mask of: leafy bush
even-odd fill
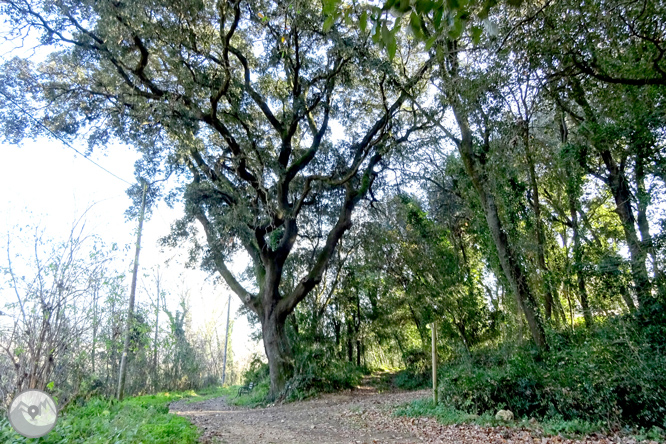
[[[363,376],[370,372],[367,368],[345,361],[341,361],[335,357],[333,348],[316,344],[301,351],[298,356],[298,361],[295,373],[288,383],[285,392],[280,397],[289,401],[300,400],[313,396],[317,394],[353,388],[359,384]]]
[[[252,360],[249,365],[247,370],[243,374],[243,381],[245,385],[249,384],[250,382],[259,383],[264,380],[268,380],[269,376],[269,368],[268,363],[264,363],[257,355],[254,355]]]
[[[407,369],[414,373],[426,373],[430,367],[430,362],[431,358],[430,354],[423,350],[419,348],[417,349],[409,349],[404,352],[402,357]]]
[[[481,415],[470,414],[444,404],[433,405],[432,399],[423,399],[409,403],[398,408],[394,413],[397,416],[420,417],[435,417],[439,423],[446,425],[465,423],[473,423],[483,426],[507,426],[506,422],[496,419],[492,413],[486,412]],[[603,430],[602,425],[579,420],[566,421],[558,419],[553,419],[540,423],[532,423],[527,420],[517,421],[515,425],[522,428],[536,428],[546,435],[556,435],[560,434],[569,437],[583,435],[589,435]],[[651,430],[645,435],[653,439],[661,439],[658,430]]]
[[[551,351],[542,355],[531,347],[477,350],[472,359],[449,364],[440,369],[441,397],[443,404],[465,412],[474,413],[493,412],[503,408],[511,409],[518,417],[531,417],[604,424],[611,429],[624,424],[641,427],[666,427],[666,356],[661,346],[653,343],[627,319],[610,319],[592,334],[582,331],[570,333],[550,333]],[[649,331],[652,337],[660,337],[655,328]]]
[[[398,388],[405,390],[415,390],[427,388],[431,386],[431,380],[432,380],[430,372],[414,372],[409,369],[405,369],[398,372],[393,379],[393,385]]]
[[[266,404],[270,386],[269,378],[267,376],[260,380],[250,393],[244,394],[239,397],[232,396],[227,398],[227,402],[233,405],[254,407]]]
[[[471,422],[480,419],[478,415],[469,414],[456,409],[450,406],[442,404],[434,406],[432,399],[421,399],[405,405],[399,408],[395,412],[395,416],[421,417],[425,416],[434,417],[442,424],[447,425]],[[485,419],[491,422],[491,417]]]

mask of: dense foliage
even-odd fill
[[[17,40],[33,32],[51,52],[44,60],[10,59],[0,80],[0,90],[7,99],[0,107],[5,138],[15,141],[42,133],[87,141],[92,149],[113,139],[131,144],[144,155],[136,172],[151,179],[175,173],[185,213],[163,245],[176,248],[189,239],[192,262],[221,277],[238,296],[264,343],[269,369],[256,364],[245,378],[259,383],[258,398],[292,399],[357,385],[367,368],[403,368],[396,382],[408,388],[424,385],[429,370],[430,326],[437,323],[445,408],[473,414],[508,406],[519,416],[602,422],[610,429],[625,425],[665,427],[664,308],[666,301],[666,192],[666,6],[663,1],[491,1],[281,2],[259,0],[152,2],[5,0],[5,11]],[[185,305],[180,314],[168,313],[172,362],[164,372],[175,385],[196,372],[195,347],[185,339]],[[243,275],[230,272],[232,256],[243,253],[251,264]],[[136,334],[137,351],[148,344],[139,325]]]

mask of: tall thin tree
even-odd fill
[[[117,397],[118,401],[123,399],[125,386],[127,366],[127,358],[129,347],[131,328],[133,323],[135,299],[136,288],[141,240],[145,212],[146,200],[146,196],[148,185],[146,181],[142,179],[142,196],[137,237],[134,263],[129,302],[126,325],[124,335],[124,343],[120,366],[118,384]]]

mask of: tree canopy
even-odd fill
[[[579,317],[588,329],[617,313],[635,313],[640,322],[655,324],[664,298],[664,177],[665,5],[660,1],[388,1],[381,3],[239,0],[135,1],[5,0],[5,11],[16,39],[34,35],[50,51],[43,60],[13,59],[5,62],[0,91],[7,100],[0,108],[5,138],[14,141],[44,133],[87,142],[91,150],[119,139],[143,153],[136,172],[152,180],[172,173],[180,179],[185,212],[163,244],[177,248],[187,239],[193,261],[222,278],[260,326],[270,370],[270,397],[275,398],[289,391],[288,380],[306,372],[301,357],[332,356],[361,364],[365,357],[388,361],[384,351],[398,347],[403,364],[421,359],[428,342],[425,326],[437,318],[445,337],[469,354],[476,346],[527,332],[541,353],[549,353],[551,329],[574,328]],[[229,271],[236,253],[250,258],[251,268],[241,276]],[[30,115],[13,116],[17,107]]]

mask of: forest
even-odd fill
[[[118,265],[119,248],[84,230],[85,215],[59,240],[8,232],[0,284],[0,410],[6,411],[13,396],[25,389],[40,389],[56,397],[62,422],[45,442],[137,442],[205,442],[189,422],[170,413],[166,403],[198,395],[203,401],[234,396],[239,387],[253,383],[249,394],[237,397],[235,407],[297,404],[328,393],[353,391],[373,380],[380,394],[432,388],[432,363],[437,355],[437,403],[427,391],[396,409],[392,418],[430,416],[445,424],[474,423],[493,428],[508,421],[495,417],[497,410],[510,410],[511,421],[552,434],[616,433],[663,442],[666,423],[666,4],[661,0],[292,0],[285,2],[265,0],[1,0],[4,44],[35,47],[31,56],[3,56],[0,74],[0,135],[7,145],[43,140],[83,147],[86,157],[123,143],[139,154],[126,217],[138,224],[134,268]],[[159,246],[166,251],[184,251],[190,267],[205,271],[237,297],[265,352],[243,368],[234,362],[228,340],[205,326],[192,326],[184,292],[162,286],[159,267],[142,281],[151,303],[134,306],[142,222],[161,202],[181,211]],[[0,438],[23,442],[0,417]],[[181,301],[177,311],[167,308],[166,297]],[[233,270],[239,260],[248,265],[241,274]],[[167,422],[146,432],[150,420]],[[132,417],[146,418],[136,430]]]

